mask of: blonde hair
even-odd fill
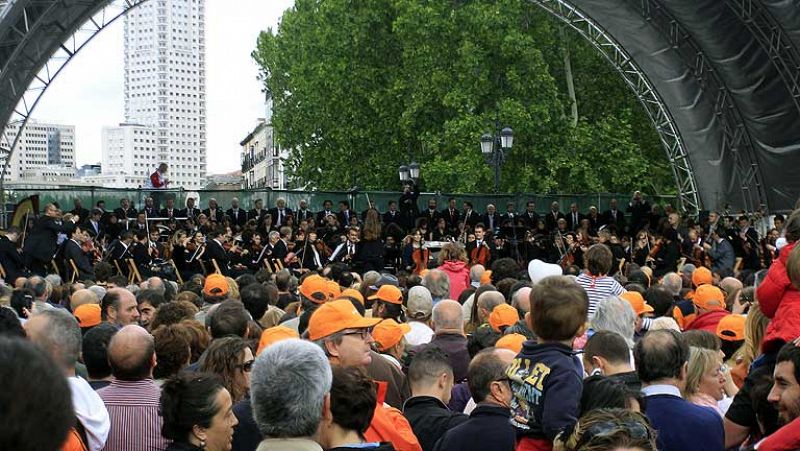
[[[228,298],[231,299],[240,301],[241,299],[238,284],[233,278],[226,276],[225,278],[229,288]]]
[[[748,366],[760,353],[760,346],[764,336],[766,329],[771,320],[765,316],[761,311],[758,302],[754,302],[749,308],[745,323],[745,332],[744,330],[745,339],[743,344],[733,357],[734,361],[741,360],[741,362]]]
[[[468,262],[466,251],[464,246],[460,243],[453,242],[449,242],[444,244],[438,256],[438,261],[440,265],[447,261],[456,260],[466,263]]]
[[[718,351],[691,346],[690,349],[690,355],[687,372],[685,387],[683,391],[683,397],[688,398],[694,395],[698,392],[703,376],[710,370],[716,366],[720,366],[719,355]]]
[[[653,320],[649,329],[650,331],[655,330],[671,329],[676,331],[680,333],[681,331],[680,327],[674,319],[670,317],[660,317]]]

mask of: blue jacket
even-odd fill
[[[658,450],[663,451],[724,451],[724,431],[722,418],[710,408],[699,406],[689,402],[677,396],[666,394],[658,394],[646,397],[646,414],[653,426],[658,432]]]
[[[501,406],[486,404],[480,404],[472,412],[469,419],[464,423],[447,431],[441,439],[436,444],[435,451],[514,451],[516,443],[515,429],[510,425],[510,409]]]
[[[573,426],[577,421],[583,385],[582,379],[583,373],[582,366],[570,347],[559,343],[547,342],[540,344],[530,340],[523,343],[523,348],[507,371],[514,396],[511,403],[514,416],[511,422],[520,435],[537,439],[553,440],[561,430]]]

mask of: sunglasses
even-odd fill
[[[359,336],[362,340],[366,340],[369,335],[370,337],[373,331],[374,327],[368,327],[370,328],[365,328],[359,329],[355,331],[345,332],[340,335],[347,336]]]
[[[241,369],[242,371],[247,373],[251,372],[254,364],[254,360],[249,360],[249,361],[242,363],[244,364],[237,365],[237,368]]]

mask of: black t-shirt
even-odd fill
[[[778,413],[774,406],[766,400],[772,384],[772,377],[776,363],[776,353],[764,355],[755,360],[754,365],[725,415],[726,419],[740,426],[749,428],[751,438],[757,439],[771,434],[781,427],[778,421]],[[765,430],[762,436],[759,421],[763,424]]]

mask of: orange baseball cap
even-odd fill
[[[94,327],[101,323],[101,309],[100,305],[91,303],[93,304],[84,304],[77,307],[74,312],[74,315],[78,321],[81,328]]]
[[[726,306],[724,295],[718,287],[708,284],[699,286],[695,291],[695,294],[692,300],[695,305],[699,308],[702,308],[706,310],[724,310]]]
[[[256,355],[258,355],[266,348],[271,345],[280,341],[295,338],[300,338],[298,332],[288,327],[279,325],[264,330],[261,335]]]
[[[403,295],[401,291],[398,287],[391,285],[384,285],[379,288],[376,294],[368,297],[369,300],[379,300],[390,303],[395,304],[402,304],[403,300]]]
[[[328,299],[331,300],[336,299],[341,294],[341,288],[337,281],[326,280],[327,288]]]
[[[208,276],[205,280],[204,288],[203,293],[208,296],[220,296],[227,295],[229,291],[229,287],[228,283],[226,279],[222,274],[215,273]]]
[[[630,304],[637,316],[639,316],[645,313],[650,313],[654,311],[653,307],[648,304],[640,293],[635,291],[625,291],[620,297],[625,300]]]
[[[516,333],[512,333],[503,336],[496,342],[495,347],[510,350],[518,354],[522,351],[523,344],[526,340],[526,337],[524,335]]]
[[[479,281],[480,285],[487,285],[491,283],[491,279],[492,271],[487,269],[482,274]]]
[[[695,287],[698,287],[705,284],[713,284],[713,277],[712,273],[708,268],[704,267],[698,267],[692,274],[692,282]]]
[[[327,280],[317,275],[312,275],[305,278],[299,289],[300,294],[312,302],[319,304],[326,302],[328,299],[328,292],[329,290]]]
[[[519,320],[519,313],[515,308],[508,304],[500,304],[494,308],[489,316],[489,324],[495,332],[501,332],[500,326],[510,326],[516,324]]]
[[[724,317],[719,322],[716,330],[716,334],[721,340],[730,341],[740,341],[745,339],[745,328],[746,316],[742,315],[732,314]]]
[[[409,324],[399,323],[392,319],[385,319],[376,325],[372,333],[374,340],[379,351],[384,351],[396,345],[400,342],[404,335],[411,331],[411,327]]]
[[[373,327],[382,320],[379,318],[365,318],[361,316],[350,301],[346,299],[339,299],[324,304],[314,311],[309,321],[308,330],[308,338],[313,341],[323,338],[347,329],[357,329]]]
[[[347,297],[355,299],[361,303],[364,306],[365,302],[363,295],[357,290],[350,288],[344,290],[340,293],[339,297]]]

